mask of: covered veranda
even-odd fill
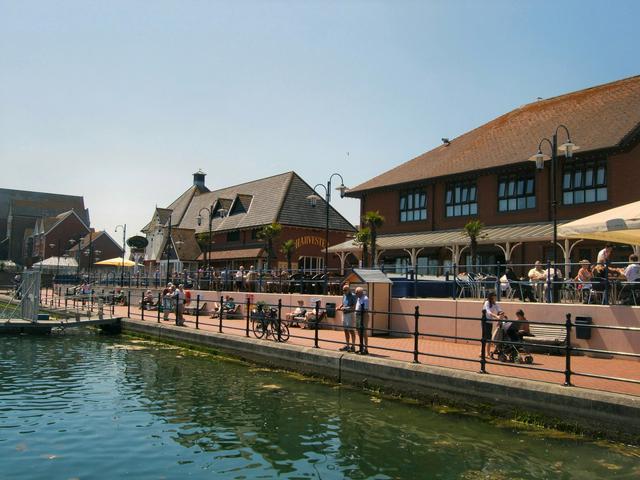
[[[406,256],[413,271],[417,269],[419,256],[429,249],[444,248],[448,251],[451,265],[460,266],[464,253],[469,253],[469,238],[463,233],[462,229],[414,233],[379,235],[376,242],[376,255],[375,264],[380,266],[384,255],[391,252]],[[510,263],[517,248],[525,243],[544,242],[551,243],[553,235],[553,222],[545,222],[502,226],[490,226],[483,229],[480,236],[477,240],[480,247],[489,245],[497,248],[503,254],[506,263]],[[340,259],[342,271],[346,268],[347,259],[351,254],[362,261],[362,245],[354,240],[351,240],[329,247],[328,251],[336,255]],[[562,256],[565,266],[565,271],[569,271],[573,248],[583,240],[565,238],[558,242],[558,251]]]

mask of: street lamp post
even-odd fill
[[[342,199],[346,190],[343,177],[338,173],[334,173],[330,175],[326,185],[320,184],[316,184],[314,187],[314,193],[308,196],[307,197],[312,207],[316,206],[318,200],[322,198],[317,193],[317,188],[321,187],[324,191],[325,195],[325,205],[326,209],[325,216],[325,245],[324,268],[324,294],[326,295],[328,291],[328,254],[329,232],[329,218],[331,194],[331,182],[334,176],[340,177],[341,185],[335,188],[339,191]]]
[[[214,207],[212,204],[210,207],[202,207],[198,213],[197,222],[198,226],[201,226],[202,222],[202,211],[206,211],[208,214],[208,244],[206,258],[207,271],[210,276],[210,255],[212,243],[212,226]]]
[[[170,264],[171,253],[172,233],[172,220],[170,215],[169,217],[168,235],[167,242],[165,248],[167,260],[167,264],[166,279],[165,285],[168,285],[170,278],[169,272]]]
[[[115,231],[117,232],[120,227],[123,231],[122,259],[121,268],[121,281],[120,286],[123,287],[124,285],[124,263],[125,259],[126,241],[126,231],[127,227],[126,224],[116,225]]]
[[[551,199],[553,230],[552,244],[554,280],[555,281],[557,277],[557,174],[558,150],[567,158],[571,158],[575,150],[580,149],[572,142],[570,133],[568,129],[565,125],[561,124],[555,129],[551,140],[546,137],[540,140],[537,153],[529,158],[529,160],[535,161],[537,170],[543,170],[545,161],[551,159],[551,178],[552,176],[551,186],[552,192]],[[558,144],[558,133],[560,129],[564,130],[568,140],[560,146]],[[542,153],[542,144],[547,143],[551,149],[551,157]],[[553,288],[551,288],[550,300],[555,301],[553,297]]]
[[[60,239],[57,240],[57,263],[57,264],[55,277],[58,278],[59,274],[60,258],[61,252]],[[56,244],[52,243],[48,245],[52,250],[56,245]]]

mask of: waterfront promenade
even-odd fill
[[[640,370],[638,361],[618,358],[601,358],[573,355],[571,359],[572,377],[572,384],[576,387],[640,396],[640,384],[579,376],[579,373],[623,378],[640,382]],[[419,363],[476,372],[480,370],[480,343],[459,343],[437,339],[420,337],[419,342]],[[564,380],[565,357],[561,355],[552,355],[541,353],[534,353],[533,367],[559,371],[555,372],[534,370],[524,365],[515,365],[489,361],[486,368],[488,374],[562,384]],[[385,358],[409,362],[413,361],[414,338],[408,337],[376,337],[369,338],[369,351],[371,357]],[[318,330],[319,348],[336,351],[345,344],[343,331],[328,328]],[[291,337],[286,343],[310,347],[314,345],[315,330],[290,327]],[[222,319],[222,332],[231,335],[246,336],[247,321],[245,317],[241,319]],[[207,315],[201,315],[198,319],[199,331],[216,333],[220,331],[220,320],[216,318],[212,319]],[[192,315],[185,315],[185,329],[196,329],[196,317]],[[153,323],[158,321],[157,311],[144,311],[144,320]],[[114,316],[127,317],[128,307],[114,306]],[[136,306],[131,306],[130,317],[140,320],[143,312]],[[174,324],[175,315],[171,313],[169,322],[159,319],[162,324]],[[273,339],[261,341],[273,343]],[[441,357],[457,357],[461,360]],[[249,336],[254,338],[250,329]]]

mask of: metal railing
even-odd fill
[[[487,339],[481,333],[487,324],[495,327],[498,322],[487,320],[485,316],[471,317],[441,315],[429,313],[416,305],[412,313],[371,310],[357,314],[357,327],[351,330],[358,334],[357,351],[362,353],[406,355],[415,364],[430,359],[454,360],[477,365],[479,373],[490,373],[494,366],[507,366],[514,369],[561,375],[563,385],[572,386],[574,377],[583,377],[640,386],[640,378],[631,378],[618,375],[609,375],[576,369],[573,361],[576,355],[607,355],[614,359],[597,359],[603,362],[610,362],[619,359],[640,359],[639,353],[592,348],[585,348],[572,345],[571,338],[576,328],[586,329],[590,331],[613,331],[633,335],[640,334],[640,328],[609,325],[587,325],[573,321],[571,314],[567,314],[562,324],[545,321],[528,321],[529,326],[556,327],[563,328],[566,341],[561,345],[532,343],[525,336],[522,341],[515,342],[508,339]],[[322,307],[319,299],[312,308],[308,308],[306,319],[287,319],[283,314],[287,308],[291,313],[296,306],[283,304],[282,299],[278,299],[277,303],[261,303],[263,308],[273,308],[277,315],[274,324],[287,326],[285,335],[278,326],[274,337],[276,341],[299,341],[317,348],[344,346],[346,342],[321,333],[327,329],[345,331],[344,325],[325,321],[327,309]],[[235,318],[228,318],[222,306],[220,314],[212,318],[202,308],[203,302],[208,304],[212,300],[198,295],[193,300],[194,307],[185,317],[185,325],[193,328],[252,337],[256,308],[249,299],[234,310]],[[498,355],[486,355],[486,344],[492,345],[495,354],[499,348],[513,348],[527,352],[536,350],[564,357],[563,368],[551,368],[536,362],[530,364],[500,361]],[[424,327],[424,322],[436,319],[459,320],[477,325],[478,336],[450,335],[439,333],[429,333]],[[374,327],[367,324],[373,314],[411,317],[414,327],[408,330]],[[446,353],[434,348],[438,342],[444,341],[465,342],[478,345],[479,350],[472,355],[463,356]],[[161,322],[161,309],[151,313],[143,308],[130,310],[130,318]],[[396,342],[385,342],[384,337],[395,337],[411,338],[411,348],[399,348]],[[300,323],[312,330],[311,334],[296,334],[293,325]],[[224,306],[225,298],[220,296],[218,305]],[[373,343],[367,342],[369,338],[381,339]],[[522,379],[521,372],[512,375]]]

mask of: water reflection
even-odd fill
[[[472,418],[440,414],[424,408],[381,399],[359,391],[300,380],[295,377],[148,342],[86,334],[67,334],[55,337],[0,337],[0,451],[8,478],[118,478],[184,478],[274,478],[516,478],[634,478],[639,474],[637,450],[625,449],[624,454],[573,440],[552,440],[494,427]]]

